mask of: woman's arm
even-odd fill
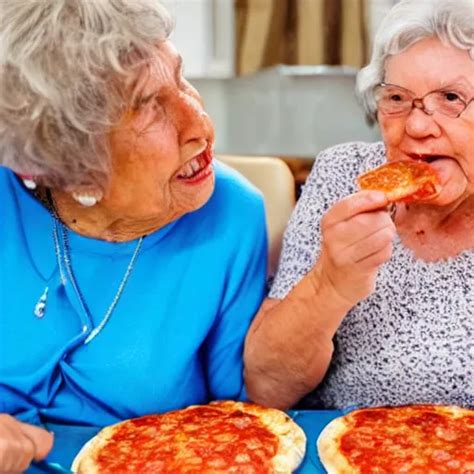
[[[223,258],[217,253],[214,258],[228,262],[225,270],[226,280],[222,288],[215,287],[222,295],[219,313],[201,351],[205,365],[208,389],[211,399],[246,399],[243,378],[243,351],[244,341],[252,320],[260,307],[265,296],[265,286],[267,262],[267,237],[265,223],[265,212],[263,198],[259,193],[241,188],[231,208],[227,207],[221,216],[213,212],[213,217],[224,223],[220,236],[225,245],[224,250],[227,255]],[[238,190],[238,182],[233,182],[233,193]],[[211,277],[208,284],[212,284]]]
[[[332,339],[340,323],[351,307],[374,291],[377,272],[380,265],[390,258],[395,228],[385,208],[387,200],[383,193],[373,192],[360,192],[347,197],[335,204],[325,215],[321,222],[322,243],[319,257],[314,265],[283,300],[266,300],[253,324],[247,336],[244,356],[247,393],[253,401],[266,405],[288,408],[319,384],[327,370],[333,350]]]
[[[346,307],[337,303],[330,295],[330,289],[320,285],[313,273],[308,273],[284,300],[266,299],[252,325],[247,336],[244,354],[246,389],[250,399],[263,405],[286,409],[290,407],[311,390],[321,381],[329,365],[333,350],[332,336],[330,327],[342,320],[347,311]]]

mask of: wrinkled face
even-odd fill
[[[457,118],[448,117],[438,112],[429,115],[417,108],[413,108],[409,114],[404,116],[389,115],[379,111],[378,117],[384,141],[387,148],[387,157],[389,161],[404,159],[420,159],[432,162],[443,156],[456,161],[471,184],[471,189],[474,182],[474,102],[471,102],[463,113]],[[390,58],[386,61],[384,82],[400,86],[411,91],[419,98],[432,91],[441,90],[456,94],[466,102],[474,96],[474,61],[470,59],[468,52],[442,43],[436,38],[427,38],[416,43],[405,51]],[[457,95],[449,95],[448,100],[455,100]]]
[[[211,195],[214,187],[214,176],[211,162],[214,137],[213,125],[204,110],[202,101],[198,93],[182,76],[181,59],[170,42],[165,42],[158,45],[156,61],[142,71],[130,94],[133,104],[110,135],[110,144],[113,169],[111,183],[106,200],[125,218],[145,222],[149,221],[151,225],[163,225],[204,205]]]

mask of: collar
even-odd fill
[[[52,277],[57,265],[52,232],[53,228],[53,218],[43,204],[30,193],[21,183],[20,179],[13,172],[9,175],[19,212],[20,223],[29,253],[31,260],[39,273],[46,281]]]
[[[53,231],[54,219],[47,208],[23,186],[19,178],[12,171],[10,179],[18,207],[20,223],[31,260],[39,273],[45,281],[49,281],[57,270],[57,260],[53,237]],[[70,238],[75,248],[85,251],[91,251],[109,254],[113,253],[132,252],[135,247],[136,242],[113,243],[85,237],[70,231]],[[182,218],[168,224],[147,236],[143,245],[142,252],[155,245],[169,233]]]

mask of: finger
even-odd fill
[[[388,198],[384,193],[377,191],[360,191],[345,198],[335,204],[323,218],[322,227],[327,229],[340,222],[351,218],[358,214],[369,212],[384,208],[388,205]]]
[[[35,448],[32,442],[22,432],[20,428],[20,422],[10,415],[4,414],[0,414],[0,466],[6,471],[24,472],[27,469],[33,457]]]
[[[353,254],[355,263],[361,262],[365,260],[371,256],[377,253],[388,245],[392,243],[395,234],[391,228],[383,228],[369,237],[369,238],[353,246],[352,252]]]
[[[396,228],[389,214],[386,210],[381,211],[376,211],[360,214],[342,223],[342,227],[344,228],[344,236],[350,236],[352,241],[355,243],[359,240],[364,240],[368,238],[372,235],[385,228],[388,228],[395,232]]]
[[[375,269],[379,267],[390,259],[392,255],[393,251],[393,242],[389,242],[386,246],[380,249],[376,252],[368,256],[362,261],[360,263],[361,271],[370,271]]]
[[[35,453],[35,446],[33,442],[29,437],[24,434],[20,431],[20,437],[17,442],[20,443],[19,451],[14,457],[14,462],[13,464],[14,468],[20,472],[26,471],[29,467]]]
[[[20,423],[20,428],[23,434],[30,439],[34,446],[34,460],[38,461],[44,459],[48,454],[52,448],[54,440],[53,434],[42,428],[32,425],[24,423]]]
[[[375,234],[386,228],[395,235],[396,228],[387,211],[373,211],[375,212],[361,214],[332,228],[324,237],[324,242],[329,248],[330,253],[335,256],[353,248],[358,245],[362,245],[366,240],[371,238]]]

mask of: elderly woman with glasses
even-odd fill
[[[247,336],[245,355],[246,370],[252,382],[247,389],[256,401],[275,403],[282,407],[291,406],[303,397],[302,407],[334,407],[392,405],[415,403],[444,403],[472,406],[474,402],[473,370],[474,336],[474,0],[403,0],[388,13],[376,35],[371,63],[358,74],[358,91],[370,114],[380,125],[383,142],[370,144],[358,142],[333,147],[318,156],[287,229],[278,272],[270,293]],[[442,189],[433,199],[411,204],[396,203],[392,212],[388,212],[388,200],[383,192],[357,190],[356,177],[375,166],[399,160],[421,160],[437,171]]]
[[[134,416],[166,411],[216,399],[235,399],[245,396],[242,356],[244,336],[264,296],[266,264],[265,214],[261,195],[237,174],[211,158],[215,132],[197,91],[182,77],[181,57],[167,39],[173,22],[156,0],[27,0],[1,0],[0,5],[0,164],[0,274],[0,472],[23,472],[32,460],[44,457],[53,444],[50,433],[33,425],[103,426]]]

